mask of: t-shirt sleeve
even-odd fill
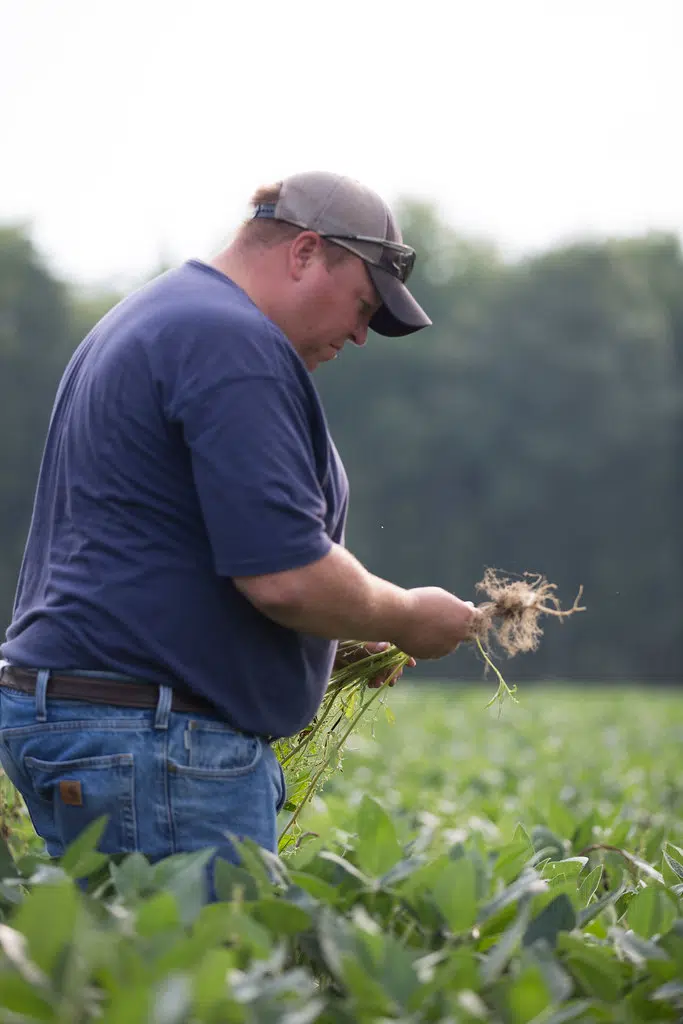
[[[215,571],[222,576],[259,575],[300,567],[322,558],[332,547],[325,528],[326,502],[317,477],[310,414],[306,392],[300,382],[272,377],[248,377],[216,381],[202,388],[183,403],[180,418],[191,457],[194,480],[213,553]]]

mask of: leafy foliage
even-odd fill
[[[450,696],[405,686],[391,695],[397,724],[375,721],[375,738],[355,734],[345,765],[302,816],[309,835],[279,860],[244,845],[242,867],[220,863],[217,884],[224,901],[202,907],[201,884],[209,852],[182,855],[151,865],[138,853],[104,863],[96,849],[101,824],[84,833],[57,866],[17,848],[1,850],[0,1013],[1,1020],[151,1024],[250,1022],[344,1024],[385,1021],[514,1024],[679,1021],[683,1010],[683,789],[674,739],[681,731],[681,709],[656,691],[626,692],[619,708],[604,690],[578,695],[548,691],[498,717],[482,711],[482,692]]]

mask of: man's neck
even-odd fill
[[[273,303],[268,301],[267,292],[267,272],[261,273],[250,263],[245,260],[240,254],[230,247],[208,261],[210,265],[225,275],[244,291],[254,304],[268,317],[277,321],[274,315]]]
[[[239,250],[231,246],[209,261],[210,265],[228,277],[241,289],[265,316],[275,323],[296,348],[296,344],[292,340],[287,326],[292,314],[288,312],[287,304],[279,287],[278,267],[273,265],[271,254],[267,251],[253,259],[244,256]]]

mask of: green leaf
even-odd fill
[[[668,884],[675,884],[683,881],[683,863],[673,856],[665,847],[662,854],[663,864],[663,872],[665,880]],[[673,844],[666,844],[668,846]]]
[[[355,850],[358,861],[362,870],[373,878],[383,875],[401,859],[402,853],[393,822],[379,803],[366,794],[362,799],[357,816],[357,829],[359,837]]]
[[[183,1024],[187,1019],[187,1014],[191,1004],[191,981],[187,974],[177,973],[168,976],[160,982],[154,994],[154,1006],[151,1018],[150,1024]]]
[[[665,845],[668,832],[668,828],[663,825],[659,827],[652,828],[648,831],[644,845],[641,848],[641,853],[648,862],[654,863],[660,856]]]
[[[539,1024],[570,1024],[575,1021],[585,1024],[589,1021],[597,1019],[589,1015],[588,1012],[596,1009],[596,1004],[591,1000],[583,999],[573,1001],[565,1007],[548,1016],[545,1014]]]
[[[332,883],[342,886],[347,886],[354,890],[371,887],[371,879],[357,868],[347,859],[331,851],[322,850],[316,859],[332,866],[334,870],[330,871]]]
[[[264,851],[250,838],[240,839],[231,834],[230,839],[234,846],[241,866],[249,873],[254,880],[260,897],[269,897],[273,890],[273,879],[264,860]]]
[[[55,884],[46,884],[35,887],[28,895],[12,919],[12,926],[26,937],[30,957],[45,973],[50,973],[59,954],[72,939],[79,912],[79,896],[72,880],[66,879]]]
[[[671,981],[657,988],[652,994],[652,999],[670,1002],[677,1007],[683,1007],[683,982],[679,981]]]
[[[153,996],[148,985],[136,985],[131,987],[122,987],[116,990],[112,997],[109,1005],[105,1010],[101,1019],[101,1024],[149,1024],[150,1019],[149,1014]]]
[[[493,866],[494,877],[502,878],[505,883],[509,883],[516,879],[525,866],[533,856],[534,850],[528,839],[522,838],[507,845],[500,850]]]
[[[650,960],[669,960],[668,953],[654,942],[642,938],[634,933],[615,927],[610,930],[610,936],[615,941],[615,945],[637,966],[642,966]]]
[[[639,890],[629,904],[627,914],[628,923],[631,929],[647,939],[657,934],[661,935],[667,932],[677,917],[677,909],[672,899],[665,888],[655,885],[651,885],[646,888]]]
[[[311,917],[305,910],[283,899],[273,897],[266,899],[262,899],[251,905],[250,911],[256,919],[276,935],[292,936],[310,930],[312,923]]]
[[[291,882],[309,894],[316,900],[326,903],[332,906],[338,902],[339,896],[338,890],[327,882],[317,876],[309,874],[305,872],[293,871],[290,874]]]
[[[533,847],[529,833],[521,822],[517,822],[513,835],[513,842],[526,842],[528,846]]]
[[[466,946],[461,946],[451,951],[444,947],[419,958],[413,962],[413,968],[421,984],[409,1001],[408,1011],[421,1010],[433,994],[439,996],[446,992],[456,992],[463,989],[479,990],[480,986],[477,958],[473,948]]]
[[[45,863],[47,859],[47,855],[39,855],[35,853],[26,853],[16,861],[16,867],[19,875],[23,878],[28,879],[38,870],[39,866]]]
[[[553,1001],[557,1004],[564,1003],[572,993],[574,986],[571,978],[560,962],[547,942],[543,940],[538,940],[525,948],[522,959],[524,963],[534,963],[540,971]]]
[[[625,987],[624,967],[615,957],[612,951],[602,947],[588,945],[582,938],[564,933],[558,940],[558,945],[565,954],[565,963],[585,995],[603,1000],[608,1003],[617,1002]]]
[[[648,877],[653,879],[659,883],[664,885],[664,879],[662,875],[653,865],[634,855],[629,853],[627,857],[628,862]]]
[[[153,867],[155,887],[168,889],[175,896],[181,920],[185,925],[191,923],[200,912],[207,899],[207,884],[206,867],[214,853],[213,847],[198,851],[174,855],[161,861]]]
[[[142,903],[137,910],[136,919],[136,929],[138,934],[143,937],[149,937],[177,929],[181,923],[176,899],[171,892],[160,892]]]
[[[541,872],[541,876],[551,881],[558,876],[563,876],[564,879],[574,879],[578,877],[585,867],[588,862],[588,857],[573,857],[560,860],[550,860],[545,863]]]
[[[217,858],[214,867],[214,887],[219,900],[229,902],[236,898],[238,892],[242,900],[251,901],[259,898],[259,890],[256,882],[252,875],[244,868],[236,865],[222,858]]]
[[[153,890],[155,885],[155,870],[142,853],[134,852],[125,857],[119,864],[112,862],[110,866],[110,872],[116,889],[120,897],[125,901],[132,901]]]
[[[577,924],[579,928],[583,928],[597,917],[608,907],[612,905],[622,896],[626,889],[625,887],[621,887],[606,894],[594,903],[589,904],[587,907],[579,912]]]
[[[583,992],[590,996],[594,996],[606,1002],[616,1003],[623,991],[623,982],[619,972],[608,973],[594,963],[590,958],[573,956],[568,959],[568,964],[571,971]]]
[[[603,872],[601,865],[597,865],[584,877],[579,886],[578,891],[578,897],[581,904],[585,907],[589,904],[597,891],[601,881]]]
[[[476,871],[474,863],[465,856],[456,860],[448,860],[432,883],[429,890],[439,910],[443,915],[451,931],[456,934],[471,929],[477,918]]]
[[[479,908],[478,921],[483,922],[497,914],[510,904],[521,899],[524,895],[545,891],[547,887],[547,883],[539,878],[538,874],[533,869],[528,869],[492,900]]]
[[[225,1017],[219,1018],[216,1013],[209,1018],[210,1010],[222,1008],[229,1000],[228,973],[236,967],[234,951],[224,949],[213,949],[208,951],[200,964],[193,973],[193,981],[192,994],[194,1011],[200,1020],[209,1019],[227,1019]],[[237,1017],[231,1015],[230,1020],[243,1019],[241,1015]],[[233,1004],[233,1013],[237,1008],[237,1004]]]
[[[554,836],[562,836],[570,839],[576,833],[577,827],[577,821],[575,816],[564,803],[554,798],[548,800],[544,805],[542,813],[548,828]]]
[[[349,953],[343,953],[341,959],[341,973],[343,982],[347,988],[358,1019],[374,1019],[384,1017],[394,1017],[396,1008],[393,1002],[384,990],[381,984],[366,971],[355,956]]]
[[[331,974],[337,981],[342,981],[343,970],[342,959],[345,954],[356,955],[356,944],[349,925],[345,919],[337,915],[328,907],[323,907],[316,922],[316,929],[322,955]]]
[[[510,928],[502,935],[497,943],[485,957],[481,967],[481,976],[484,984],[490,984],[498,979],[509,961],[520,945],[528,925],[531,909],[530,901],[527,897],[520,905],[518,915]]]
[[[12,884],[20,881],[17,879],[10,879],[0,882],[0,899],[6,904],[13,906],[21,904],[24,898],[24,891],[21,884]]]
[[[14,973],[0,973],[0,1007],[16,1014],[23,1020],[52,1021],[56,1019],[56,1014],[49,1001],[41,995],[35,984]]]
[[[420,856],[413,856],[401,860],[397,863],[386,873],[380,878],[380,882],[383,888],[387,888],[398,884],[408,878],[423,867],[425,863],[424,857]]]
[[[527,968],[518,974],[508,987],[506,993],[506,1002],[507,1014],[513,1024],[526,1024],[539,1014],[550,1004],[551,998],[541,971],[538,967],[533,966]]]
[[[62,869],[73,878],[82,878],[99,869],[108,859],[106,855],[96,852],[97,846],[100,841],[108,820],[108,816],[102,816],[89,824],[73,843],[69,845],[59,863]]]
[[[384,989],[397,1004],[407,1011],[415,1004],[420,1005],[424,991],[414,965],[415,951],[406,949],[400,941],[390,934],[364,937],[365,944],[376,944],[375,955],[379,978]]]
[[[13,878],[18,876],[19,872],[13,856],[5,837],[0,830],[0,879]]]
[[[664,948],[671,958],[677,965],[680,976],[683,977],[683,921],[679,918],[672,926],[671,930],[659,940],[659,945]]]
[[[623,847],[627,842],[630,836],[632,829],[632,822],[628,820],[620,820],[607,834],[604,840],[611,845],[617,847]]]
[[[443,854],[433,860],[415,865],[414,869],[408,872],[403,879],[399,879],[397,887],[401,894],[410,899],[424,893],[429,892],[444,868],[451,860],[448,854]]]
[[[572,930],[576,924],[576,916],[572,904],[566,894],[562,893],[554,898],[530,923],[524,936],[524,945],[530,945],[539,939],[544,939],[551,947],[555,946],[559,932]]]
[[[218,902],[205,905],[200,914],[191,927],[191,933],[194,941],[205,951],[230,941],[235,932],[235,905],[222,902]]]
[[[230,913],[231,925],[228,939],[233,943],[237,943],[242,951],[246,951],[255,958],[265,960],[273,953],[275,938],[268,929],[252,918],[250,914],[245,910],[233,906],[229,908]]]
[[[672,856],[671,851],[673,850],[679,863],[683,864],[683,849],[672,842],[671,841],[667,841],[664,847],[668,848],[669,855]]]
[[[595,834],[594,830],[597,822],[595,813],[591,812],[582,820],[576,826],[572,839],[572,848],[578,853],[586,847],[592,844]]]
[[[566,857],[565,842],[546,826],[537,825],[532,829],[531,838],[534,849],[537,853],[543,852],[543,855],[553,860],[560,860]]]

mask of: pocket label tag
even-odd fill
[[[83,806],[81,782],[76,780],[64,780],[59,782],[59,790],[60,796],[64,804],[72,806]]]

